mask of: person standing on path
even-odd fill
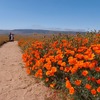
[[[9,41],[14,41],[14,33],[13,35],[10,31],[9,37]]]

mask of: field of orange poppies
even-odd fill
[[[41,36],[38,38],[30,38],[19,40],[18,45],[22,48],[23,52],[22,58],[25,64],[26,72],[29,75],[33,75],[37,78],[40,78],[43,82],[44,80],[45,85],[54,89],[64,91],[65,95],[69,94],[71,99],[78,100],[96,100],[100,99],[100,34],[90,33],[89,33],[82,35],[83,34],[70,35],[62,34],[49,36],[49,38],[46,36]]]

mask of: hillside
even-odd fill
[[[0,34],[6,34],[11,32],[15,34],[21,34],[19,33],[23,34],[27,34],[28,32],[28,34],[35,33],[46,33],[44,34],[51,33],[73,33],[73,34],[78,32],[82,33],[86,33],[82,31],[72,31],[74,30],[70,31],[59,31],[49,30],[35,29],[15,29],[13,30],[0,30]]]

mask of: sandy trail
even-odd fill
[[[0,100],[52,100],[50,99],[45,99],[45,97],[47,97],[53,93],[49,92],[48,88],[44,86],[41,82],[37,83],[36,82],[31,76],[27,76],[27,75],[24,68],[22,68],[23,66],[23,64],[21,56],[21,51],[17,44],[17,41],[13,42],[9,42],[5,44],[1,47],[0,48]]]

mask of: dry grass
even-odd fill
[[[0,46],[9,41],[8,36],[9,35],[4,34],[0,34]]]

